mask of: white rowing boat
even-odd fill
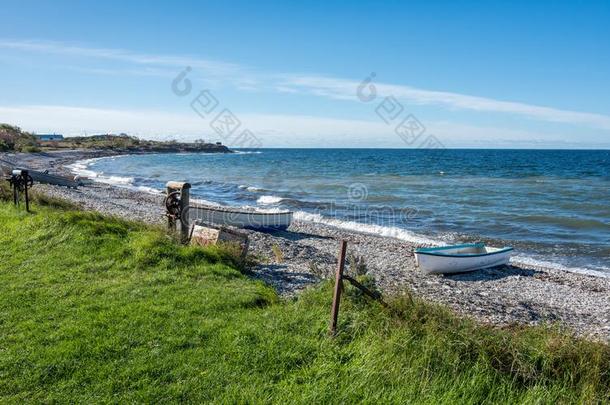
[[[204,223],[253,229],[285,229],[289,227],[291,223],[293,215],[292,211],[270,212],[262,212],[251,210],[227,208],[223,207],[193,206],[189,208],[189,221],[194,220],[198,220]]]
[[[425,248],[416,249],[415,254],[416,263],[423,272],[430,274],[446,274],[466,272],[508,264],[513,247],[495,248],[486,246],[482,243],[475,243],[441,247]]]

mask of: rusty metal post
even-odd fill
[[[21,175],[21,170],[12,170],[11,174],[10,183],[12,187],[13,191],[13,201],[15,206],[19,206],[19,179]]]
[[[13,193],[13,197],[14,205],[17,206],[18,206],[19,197],[18,194],[18,188],[16,178],[13,174],[11,185],[12,183]]]
[[[182,243],[187,243],[189,239],[190,233],[189,224],[190,190],[191,186],[190,183],[184,183],[180,191],[181,191],[180,201],[181,205],[181,212],[180,223],[181,239]]]
[[[331,320],[329,328],[329,334],[333,337],[336,333],[337,324],[342,288],[342,284],[343,274],[345,262],[347,243],[344,239],[341,241],[339,257],[337,268],[334,291],[332,307],[331,312]]]
[[[24,190],[25,203],[26,207],[26,212],[30,212],[29,205],[29,196],[28,192],[29,180],[29,174],[28,170],[22,170],[22,178]]]
[[[173,216],[168,214],[167,217],[168,221],[167,225],[169,231],[175,231],[176,229],[176,220]],[[170,182],[168,182],[166,186],[166,198],[170,196],[171,193],[175,191],[170,184]]]

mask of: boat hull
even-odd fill
[[[508,247],[499,249],[493,248],[486,248],[482,245],[461,245],[457,247],[453,247],[422,249],[418,249],[415,253],[416,263],[423,272],[429,274],[448,274],[468,272],[488,268],[504,265],[508,264],[512,253],[512,248]]]
[[[189,221],[197,220],[203,223],[236,227],[259,230],[264,229],[271,229],[284,230],[289,227],[292,221],[293,212],[266,213],[215,208],[201,207],[192,207],[189,211]]]

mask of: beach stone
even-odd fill
[[[249,246],[249,240],[248,235],[237,230],[222,226],[218,227],[213,225],[193,225],[190,243],[192,245],[204,246],[220,244],[224,243],[239,246],[241,253],[241,259],[245,258],[247,254]]]

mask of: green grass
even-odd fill
[[[331,339],[327,336],[332,284],[326,283],[291,301],[280,301],[272,289],[241,274],[229,252],[216,248],[180,247],[160,230],[50,204],[35,206],[33,215],[0,202],[0,402],[150,402],[173,401],[343,403],[359,401],[392,403],[532,403],[601,402],[610,400],[610,351],[608,346],[574,339],[553,327],[499,329],[481,326],[457,317],[445,309],[406,296],[392,300],[388,310],[347,289],[342,304],[338,337]]]

